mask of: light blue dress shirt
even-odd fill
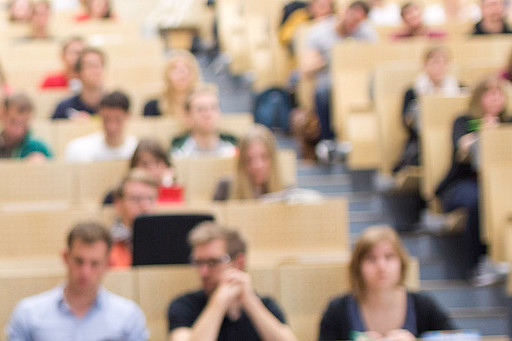
[[[52,290],[24,299],[17,305],[12,314],[7,329],[8,340],[15,341],[147,341],[149,334],[147,330],[144,314],[135,302],[112,293],[101,287],[95,302],[87,314],[79,318],[72,313],[64,298],[64,286],[58,286]]]

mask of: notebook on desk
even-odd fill
[[[204,221],[214,221],[214,216],[205,214],[177,214],[175,215],[160,215],[142,216],[135,219],[133,231],[133,266],[142,265],[177,264],[185,264],[189,263],[190,248],[187,242],[187,237],[190,230],[198,224]]]

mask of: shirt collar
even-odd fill
[[[67,283],[63,283],[58,285],[56,289],[56,299],[58,307],[62,311],[67,313],[72,314],[71,310],[68,304],[65,300],[64,291]],[[103,286],[99,286],[97,294],[96,299],[88,313],[89,315],[93,311],[101,308],[105,305],[106,297],[106,290]]]

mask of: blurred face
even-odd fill
[[[33,7],[33,11],[31,20],[33,25],[38,28],[43,28],[47,26],[50,12],[50,10],[47,4],[45,3],[36,3]]]
[[[232,266],[232,264],[227,253],[226,242],[222,239],[216,239],[207,243],[194,246],[192,253],[192,261],[195,265],[197,269],[202,282],[203,288],[208,295],[214,291],[219,282],[224,270]]]
[[[121,219],[121,221],[129,227],[131,228],[136,217],[154,212],[156,205],[158,190],[150,185],[140,182],[134,181],[130,181],[125,184],[124,189],[123,197],[115,200],[114,204]]]
[[[140,152],[136,166],[138,168],[142,168],[146,170],[152,174],[152,175],[161,180],[164,174],[168,169],[166,163],[160,159],[159,159],[149,152],[144,151]]]
[[[3,133],[5,138],[14,143],[21,142],[27,133],[29,128],[31,117],[31,112],[20,112],[16,105],[11,105],[5,112],[3,121],[4,127]]]
[[[85,243],[79,239],[75,239],[72,244],[70,249],[65,252],[64,257],[68,272],[68,287],[72,290],[78,293],[89,293],[97,290],[108,267],[108,257],[107,244],[103,241],[98,241],[91,244]]]
[[[485,116],[498,116],[501,111],[505,108],[506,102],[506,96],[500,88],[496,87],[492,87],[482,94],[481,101],[481,106],[483,110]]]
[[[183,92],[189,89],[192,83],[193,79],[193,73],[190,67],[187,62],[183,59],[178,59],[173,66],[169,71],[167,76],[170,84],[173,89],[180,92]]]
[[[343,31],[347,34],[352,34],[357,28],[362,21],[366,19],[366,13],[362,8],[358,7],[348,8],[345,12],[342,18],[342,23]]]
[[[271,171],[271,157],[267,149],[263,143],[259,141],[255,141],[249,145],[247,150],[246,161],[246,169],[247,173],[253,184],[253,185],[258,186],[264,185],[269,179]]]
[[[361,265],[361,272],[365,285],[365,290],[381,290],[392,289],[397,286],[400,281],[401,271],[401,261],[397,253],[389,241],[380,241],[372,249],[364,258]]]
[[[430,58],[426,62],[424,67],[425,71],[429,77],[434,83],[439,84],[443,79],[446,75],[449,67],[448,58],[445,53],[441,52],[437,52]]]
[[[63,52],[62,58],[67,68],[72,69],[76,63],[80,54],[82,51],[84,47],[84,43],[80,41],[73,41],[68,44]]]
[[[109,0],[89,0],[89,14],[91,18],[104,18],[107,14],[109,6],[108,1]]]
[[[403,21],[406,25],[412,29],[416,29],[422,26],[422,15],[421,11],[419,7],[415,5],[410,5],[403,13]]]
[[[486,19],[487,20],[495,21],[502,20],[504,16],[505,12],[505,6],[503,0],[484,0],[482,3],[481,9],[482,13],[482,18]]]
[[[205,92],[197,94],[192,100],[190,104],[190,109],[187,118],[191,129],[195,132],[203,134],[209,134],[214,133],[217,129],[221,116],[218,98],[215,94]]]
[[[103,107],[98,111],[102,121],[103,127],[107,140],[122,138],[125,130],[126,122],[128,120],[129,114],[125,111],[120,108],[108,107]]]
[[[30,20],[31,14],[31,8],[30,1],[26,0],[16,0],[12,3],[11,10],[11,17],[16,21],[26,21]]]
[[[330,0],[315,0],[311,1],[309,9],[310,9],[310,12],[314,18],[317,18],[325,16],[331,13],[332,11],[332,1]]]
[[[82,68],[79,74],[83,84],[88,86],[92,86],[99,87],[103,84],[103,62],[102,58],[99,54],[90,52],[92,53],[86,53],[82,58]]]

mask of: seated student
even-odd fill
[[[190,231],[188,239],[192,249],[191,256],[191,261],[196,267],[202,283],[202,289],[190,292],[173,300],[168,310],[169,333],[169,341],[202,340],[215,340],[224,341],[233,340],[254,341],[258,340],[273,341],[295,341],[296,339],[291,330],[285,323],[284,315],[278,305],[269,297],[260,297],[254,292],[249,275],[245,272],[246,264],[246,243],[237,231],[216,224],[212,222],[203,222]]]
[[[103,130],[77,138],[69,142],[66,147],[65,154],[66,161],[71,162],[91,162],[96,161],[127,160],[132,156],[137,144],[137,137],[127,133],[127,123],[130,117],[129,106],[129,99],[123,92],[115,91],[104,96],[99,105],[99,116],[102,122]]]
[[[313,0],[308,2],[298,1],[292,1],[283,8],[283,15],[278,30],[278,38],[281,45],[288,47],[291,52],[295,51],[292,45],[297,31],[302,24],[309,22],[316,23],[327,17],[333,13],[333,5],[332,0]]]
[[[83,49],[77,60],[75,66],[75,70],[82,85],[80,93],[60,102],[52,115],[52,119],[64,119],[87,120],[92,115],[96,113],[100,102],[104,94],[104,71],[105,57],[102,51],[95,48],[88,47]]]
[[[33,137],[29,129],[31,120],[33,115],[33,105],[29,98],[23,94],[15,94],[6,98],[4,104],[4,109],[0,108],[0,113],[3,129],[0,134],[0,158],[22,158],[29,160],[37,161],[52,157],[52,153],[49,147],[41,141]]]
[[[474,88],[469,104],[468,111],[456,119],[453,125],[452,141],[453,145],[452,164],[448,173],[436,190],[436,194],[440,199],[445,212],[449,212],[462,207],[467,210],[466,227],[463,232],[465,256],[469,269],[468,276],[470,283],[476,286],[482,286],[492,284],[502,279],[503,274],[499,267],[486,259],[486,245],[482,243],[480,227],[478,175],[477,171],[478,155],[478,130],[482,128],[488,128],[496,126],[503,122],[507,121],[507,98],[503,81],[496,76],[492,76],[482,81]]]
[[[329,71],[331,51],[334,45],[345,40],[367,41],[372,42],[377,40],[377,35],[367,19],[369,8],[365,2],[357,0],[350,4],[346,11],[338,10],[337,14],[331,16],[311,27],[306,42],[307,45],[304,57],[304,63],[301,67],[302,74],[306,77],[312,77],[316,78],[315,100],[315,111],[318,116],[321,131],[319,138],[321,140],[334,140],[334,134],[331,125],[330,109],[331,97],[331,79]]]
[[[170,201],[166,197],[166,193],[165,189],[170,188],[177,190],[181,187],[175,183],[173,167],[168,155],[157,140],[149,139],[141,139],[135,150],[129,164],[129,169],[133,169],[140,168],[146,170],[159,180],[159,195],[158,202]],[[103,202],[103,205],[113,204],[113,192],[108,193]],[[177,200],[180,198],[173,198]]]
[[[156,203],[158,191],[158,179],[148,172],[141,169],[134,169],[127,174],[121,181],[114,194],[114,206],[118,217],[111,229],[111,234],[114,242],[110,258],[110,265],[114,267],[128,267],[132,265],[132,239],[133,225],[135,218],[141,215],[153,213],[156,207]]]
[[[481,14],[479,5],[472,1],[468,0],[444,0],[439,2],[434,2],[426,4],[423,13],[424,22],[428,25],[442,25],[448,23],[461,23],[474,22],[480,20]]]
[[[172,140],[171,154],[173,158],[208,156],[231,157],[236,155],[237,151],[236,142],[236,138],[230,135],[219,133],[219,124],[222,114],[219,106],[218,91],[215,85],[207,84],[201,84],[187,95],[185,103],[185,120],[189,130],[187,133]]]
[[[220,181],[215,192],[214,200],[241,199],[253,199],[265,194],[280,191],[285,188],[282,181],[277,159],[277,143],[274,135],[269,129],[262,125],[257,124],[239,141],[239,154],[237,164],[237,173],[234,179],[224,179]]]
[[[393,34],[391,38],[394,40],[416,37],[439,38],[443,38],[446,36],[446,32],[432,30],[424,24],[422,16],[422,11],[420,7],[417,3],[412,2],[408,2],[402,5],[400,14],[402,18],[403,26],[399,31]]]
[[[101,283],[108,269],[109,254],[112,246],[112,240],[106,228],[96,222],[81,222],[74,226],[67,236],[67,246],[63,254],[63,258],[66,270],[66,281],[50,290],[21,300],[13,311],[8,325],[6,329],[7,339],[12,341],[85,340],[109,340],[142,341],[148,340],[149,335],[144,314],[136,303],[126,298],[117,295],[105,289]]]
[[[80,86],[80,82],[78,79],[78,75],[75,69],[75,66],[78,59],[85,46],[85,45],[81,37],[71,37],[62,44],[61,57],[63,64],[63,69],[46,75],[40,86],[41,89],[62,89],[79,90]]]
[[[89,20],[94,19],[111,19],[114,17],[110,0],[84,0],[83,3],[85,12],[76,16],[75,20],[80,22]]]
[[[512,33],[512,31],[508,25],[506,21],[506,9],[505,4],[503,0],[481,0],[481,12],[482,18],[479,22],[475,24],[472,35],[499,34],[508,34]]]
[[[52,38],[49,25],[49,21],[51,13],[51,9],[49,1],[45,0],[37,0],[32,5],[32,12],[30,21],[31,31],[27,39],[46,40]]]
[[[413,86],[407,90],[404,96],[402,111],[402,120],[404,127],[407,131],[408,137],[404,150],[399,161],[393,171],[397,172],[405,166],[410,165],[419,165],[419,144],[420,116],[417,97],[420,95],[426,95],[441,94],[449,96],[460,94],[460,85],[457,79],[453,76],[449,74],[450,68],[450,58],[448,50],[442,47],[432,47],[426,51],[424,59],[423,70],[416,78]]]
[[[353,249],[349,267],[350,293],[333,299],[329,304],[321,320],[319,341],[336,340],[346,340],[355,339],[354,333],[359,332],[364,333],[373,340],[392,340],[413,341],[423,333],[429,331],[454,329],[453,325],[444,311],[430,298],[423,294],[409,292],[404,285],[410,260],[406,250],[402,244],[398,235],[392,228],[384,226],[372,226],[362,232]]]
[[[201,80],[201,71],[195,56],[188,51],[179,49],[172,51],[167,63],[164,74],[165,87],[159,98],[150,100],[145,104],[143,114],[145,116],[168,116],[177,118],[183,120],[185,113],[185,100],[187,95]]]

